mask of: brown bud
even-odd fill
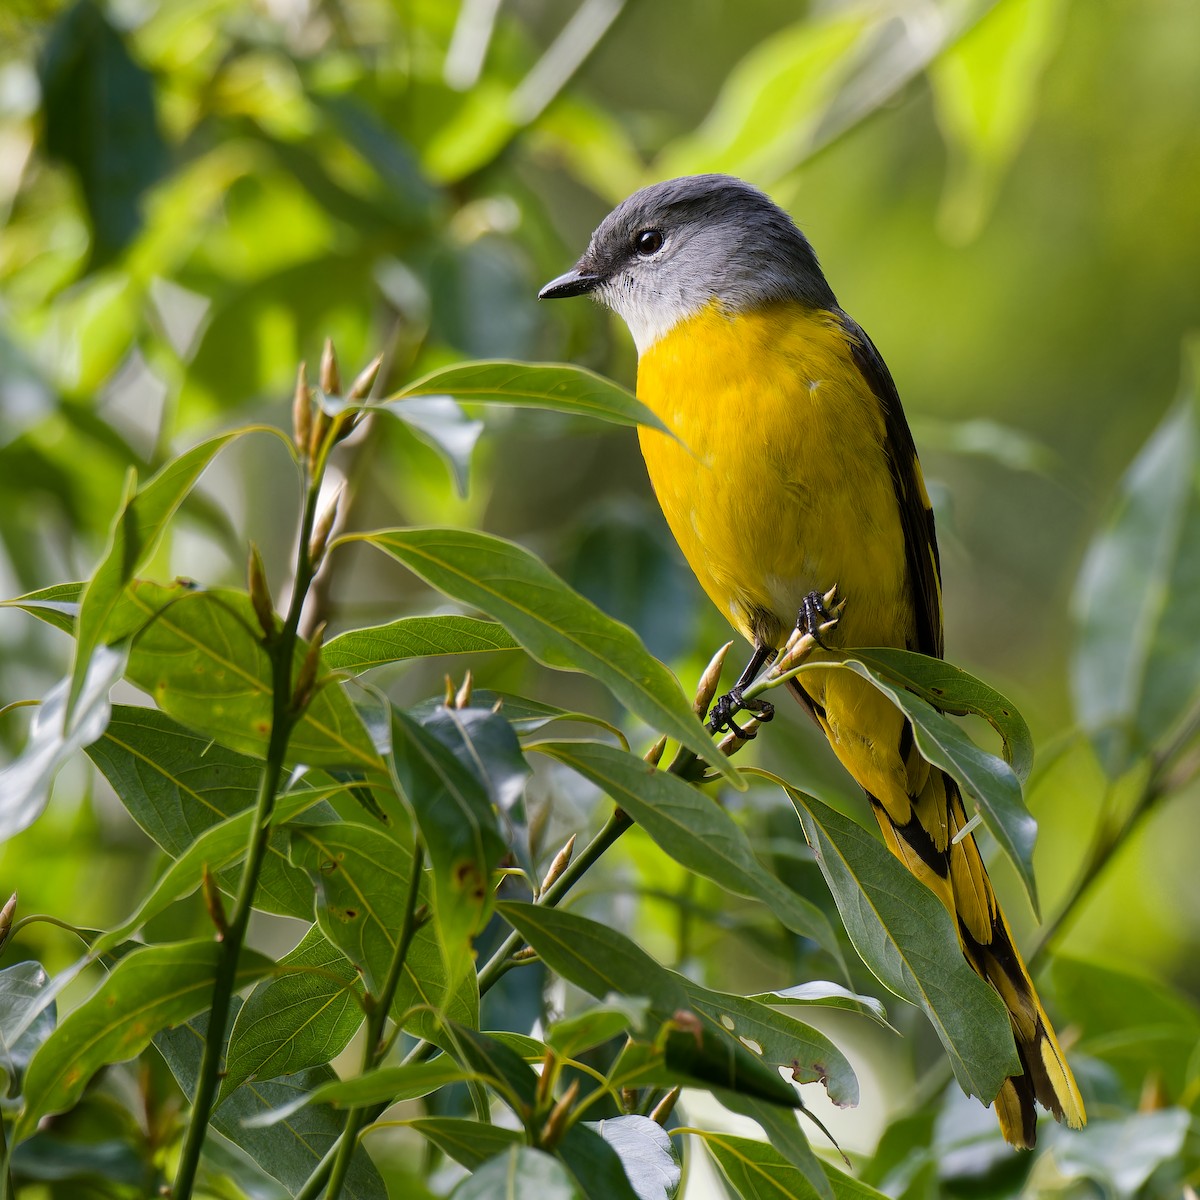
[[[658,1103],[650,1114],[650,1119],[664,1128],[672,1113],[681,1093],[681,1087],[677,1086],[670,1090],[664,1098]]]
[[[313,633],[309,646],[296,680],[292,698],[293,711],[299,712],[305,708],[311,699],[314,691],[320,664],[321,653],[326,623],[322,622]]]
[[[692,709],[702,720],[707,714],[718,687],[725,658],[733,643],[727,643],[716,652],[703,673],[698,684]]]
[[[556,1056],[553,1048],[548,1046],[541,1062],[541,1070],[538,1074],[538,1080],[535,1093],[535,1106],[539,1108],[543,1106],[548,1098],[555,1074],[554,1067]]]
[[[322,391],[328,396],[342,396],[341,383],[335,350],[331,339],[327,338],[324,345],[320,365],[319,383]]]
[[[542,1129],[538,1140],[541,1147],[551,1149],[557,1144],[565,1131],[567,1118],[580,1090],[579,1082],[576,1078],[551,1111]]]
[[[718,745],[718,750],[729,758],[740,750],[753,738],[749,737],[743,737],[731,732],[726,735]],[[753,735],[759,727],[760,723],[757,718],[751,717],[740,727],[747,733]]]
[[[647,751],[643,757],[646,762],[652,766],[657,767],[665,750],[667,739],[665,735],[657,740]]]
[[[249,592],[256,617],[263,633],[267,639],[274,638],[276,631],[276,623],[273,603],[266,578],[265,570],[260,553],[256,545],[251,542],[247,571]]]
[[[537,958],[537,951],[528,945],[512,953],[512,962],[523,962],[530,961]]]
[[[380,353],[356,376],[347,394],[347,400],[357,401],[367,398],[374,384],[384,359],[384,354]]]
[[[293,401],[293,431],[295,446],[302,456],[308,453],[311,434],[312,418],[312,400],[306,376],[306,364],[302,361],[299,366]]]
[[[314,407],[308,450],[308,457],[310,464],[316,462],[334,421],[325,410],[319,404]]]
[[[690,1010],[680,1009],[673,1012],[671,1020],[676,1029],[693,1037],[698,1049],[703,1047],[703,1025],[698,1015]]]
[[[473,677],[471,671],[468,669],[465,674],[463,683],[454,696],[453,707],[460,710],[469,706],[473,687]]]
[[[6,945],[10,936],[18,900],[18,893],[14,892],[0,911],[0,951]]]
[[[573,834],[555,856],[550,865],[541,884],[539,895],[543,894],[562,874],[571,860],[577,835]]]
[[[620,1092],[621,1102],[621,1106],[626,1113],[632,1113],[636,1111],[640,1100],[640,1093],[639,1089],[631,1087],[623,1087]]]
[[[450,675],[446,674],[444,678],[445,689],[443,703],[446,708],[453,708],[456,691],[455,685]]]
[[[228,924],[221,895],[214,878],[210,871],[207,862],[202,867],[202,891],[206,908],[211,919],[217,931],[217,941],[223,941],[228,931]]]
[[[336,523],[341,499],[345,488],[344,483],[339,485],[321,513],[316,520],[308,548],[309,560],[314,567],[318,566],[323,556],[331,533]]]

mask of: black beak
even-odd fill
[[[600,276],[586,272],[576,267],[545,285],[538,293],[538,300],[574,297],[588,293],[595,289],[601,282]]]

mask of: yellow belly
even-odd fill
[[[780,647],[792,631],[804,596],[838,586],[847,603],[835,637],[839,646],[910,646],[915,626],[901,521],[885,445],[885,421],[878,401],[856,368],[844,332],[831,315],[784,303],[752,314],[727,315],[714,306],[675,328],[647,350],[638,363],[638,395],[679,439],[643,428],[639,436],[650,479],[672,532],[705,591],[747,639]],[[922,789],[929,768],[915,755],[906,762],[898,751],[903,721],[897,709],[871,685],[843,671],[821,671],[803,677],[834,751],[860,784],[900,819],[909,811],[909,795]]]
[[[705,591],[744,635],[753,640],[762,613],[775,617],[774,642],[779,645],[793,628],[802,599],[811,591],[823,593],[836,583],[849,601],[838,639],[845,645],[906,645],[913,630],[901,524],[885,448],[884,418],[877,401],[855,367],[844,334],[831,316],[788,304],[730,317],[713,306],[680,325],[648,349],[639,362],[638,395],[680,440],[643,428],[639,436],[650,479],[670,527]]]

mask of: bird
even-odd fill
[[[643,425],[638,434],[647,472],[667,523],[704,591],[754,649],[746,670],[713,709],[711,727],[738,730],[736,714],[746,709],[764,721],[774,714],[770,704],[741,694],[798,627],[820,638],[827,592],[835,585],[846,606],[832,634],[842,648],[887,646],[943,657],[941,573],[933,513],[915,446],[893,378],[870,337],[839,305],[809,241],[788,214],[759,189],[730,175],[695,175],[654,183],[630,195],[601,221],[574,267],[541,288],[539,300],[589,295],[624,319],[638,353],[636,394],[670,432]],[[825,733],[833,752],[867,796],[888,849],[939,897],[955,922],[961,949],[971,967],[997,990],[1009,1014],[1023,1073],[1006,1079],[994,1101],[1002,1135],[1014,1147],[1032,1148],[1036,1140],[1036,1101],[1073,1129],[1086,1123],[1083,1099],[1001,909],[974,837],[956,780],[921,757],[908,719],[879,691],[850,671],[811,670],[788,684]]]

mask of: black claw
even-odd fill
[[[818,646],[827,651],[831,649],[822,638],[820,632],[821,624],[832,619],[832,615],[825,606],[822,595],[813,590],[804,598],[797,619],[796,626],[802,633],[812,637]]]
[[[743,740],[752,740],[756,735],[756,731],[744,728],[736,724],[734,717],[739,711],[748,711],[762,723],[769,721],[774,715],[774,706],[767,701],[758,699],[745,700],[742,693],[742,686],[736,686],[717,699],[710,713],[708,725],[711,732],[716,733],[727,730]]]

